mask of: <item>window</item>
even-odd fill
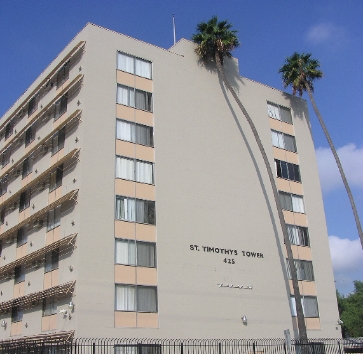
[[[121,120],[117,119],[116,134],[116,138],[121,140],[128,141],[134,143],[154,147],[153,140],[153,127],[141,125],[139,124]]]
[[[25,147],[29,145],[34,139],[35,138],[34,135],[35,135],[34,128],[35,127],[31,126],[26,130],[25,135]]]
[[[141,223],[151,224],[155,224],[155,201],[150,201],[142,200],[120,196],[116,196],[116,219],[136,222]]]
[[[30,158],[26,158],[23,162],[22,171],[22,177],[23,179],[32,172],[32,165],[31,160]]]
[[[7,181],[7,177],[4,177],[4,178],[0,180],[0,196],[4,195],[7,191],[7,185],[8,185]]]
[[[152,110],[152,94],[148,92],[143,91],[136,89],[135,90],[135,108],[151,112]]]
[[[28,116],[29,116],[34,113],[37,109],[38,105],[38,98],[39,97],[35,96],[29,101],[28,110]]]
[[[52,138],[52,156],[60,150],[64,148],[65,138],[65,127],[64,127],[58,131]]]
[[[27,243],[27,236],[23,227],[21,228],[19,228],[17,232],[17,247],[19,247]]]
[[[59,265],[59,248],[58,248],[50,252],[48,252],[45,256],[45,262],[44,271],[45,273],[58,269]]]
[[[11,322],[18,322],[22,321],[23,317],[23,310],[18,306],[14,306],[13,308],[12,306],[11,317]]]
[[[116,310],[121,311],[151,312],[157,312],[157,288],[150,286],[144,286],[128,285],[116,284]]]
[[[4,152],[3,150],[2,157],[2,167],[6,166],[10,161],[10,150],[5,150]]]
[[[5,130],[5,140],[7,140],[13,133],[13,122],[10,122],[6,125]]]
[[[282,209],[295,212],[301,213],[305,213],[303,199],[303,197],[301,196],[279,191],[281,205]]]
[[[268,114],[270,118],[272,118],[280,120],[286,123],[292,124],[292,121],[291,110],[287,108],[280,106],[277,105],[272,103],[268,103]]]
[[[56,189],[62,185],[63,171],[63,164],[56,168],[56,170],[50,173],[50,177],[49,190],[50,192]]]
[[[118,344],[114,346],[114,354],[161,354],[161,345],[159,344],[144,344],[138,343],[140,344]]]
[[[68,94],[64,94],[55,104],[55,111],[54,120],[56,120],[64,114],[67,110],[67,106]]]
[[[272,142],[273,146],[293,152],[297,152],[295,137],[284,133],[273,130],[271,130],[272,136]]]
[[[25,281],[25,273],[23,267],[23,265],[19,265],[15,267],[14,272],[14,282],[15,284],[18,283]]]
[[[282,161],[275,159],[275,162],[277,174],[278,177],[290,180],[297,182],[301,182],[299,167],[298,165],[294,164],[284,161]]]
[[[308,261],[296,259],[294,259],[294,264],[296,269],[297,275],[298,280],[303,281],[314,281],[314,275],[312,261]],[[292,278],[290,269],[288,261],[286,261],[287,266],[287,270],[289,278],[290,279]]]
[[[27,190],[21,193],[20,197],[19,208],[19,213],[30,206],[30,189]]]
[[[286,224],[289,237],[291,244],[302,246],[308,246],[310,245],[309,240],[309,236],[308,229],[309,228],[300,226]]]
[[[57,314],[57,304],[55,299],[53,298],[45,298],[44,297],[43,302],[42,316],[49,316],[55,314]]]
[[[313,296],[302,296],[302,304],[304,315],[304,317],[319,317],[317,298]],[[296,304],[294,296],[289,297],[291,300],[292,316],[296,317],[297,316],[296,311]]]
[[[4,224],[5,220],[5,213],[6,209],[3,207],[0,211],[0,225]]]
[[[151,68],[152,70],[151,62],[128,55],[127,54],[118,52],[117,59],[117,69],[120,70],[146,78],[151,79]]]
[[[152,110],[152,94],[148,92],[121,85],[117,85],[117,103],[143,110],[151,112]]]
[[[62,68],[58,71],[56,80],[57,88],[63,84],[69,77],[69,61],[65,63]]]
[[[152,184],[153,182],[153,163],[142,161],[132,159],[118,156],[116,156],[116,177],[128,180],[136,181],[136,182]]]
[[[155,243],[144,242],[132,240],[122,239],[116,239],[116,246],[115,263],[117,264],[132,265],[155,268],[156,266],[155,248]]]
[[[55,208],[51,210],[48,211],[47,224],[47,231],[49,231],[59,226],[60,225],[61,213],[61,205],[60,205]]]

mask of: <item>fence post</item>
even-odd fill
[[[93,343],[92,347],[93,345],[93,349],[92,353],[95,354],[96,352],[96,344],[94,341]]]
[[[253,354],[256,354],[256,345],[254,341],[253,344]]]
[[[338,343],[339,353],[342,354],[341,349],[340,342],[338,339]]]
[[[290,354],[291,354],[291,337],[289,329],[285,330],[284,329],[285,342],[285,346],[284,344],[285,349],[285,353]]]
[[[181,354],[183,354],[183,343],[181,343]]]
[[[222,353],[221,343],[220,342],[218,343],[219,349],[219,354],[223,354]]]

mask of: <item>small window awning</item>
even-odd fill
[[[0,150],[1,155],[5,150],[9,148],[10,145],[16,143],[16,141],[20,139],[24,135],[26,131],[34,122],[36,120],[45,114],[55,103],[63,94],[67,92],[76,87],[78,83],[82,80],[83,76],[84,75],[80,74],[66,87],[58,93],[54,99],[47,105],[30,121],[25,125],[25,127],[18,132],[16,137],[10,142],[1,149]],[[43,143],[39,142],[35,147],[30,150],[26,154],[22,155],[21,159],[16,162],[12,167],[12,169],[21,164],[24,159],[33,154],[36,149]],[[78,109],[66,120],[74,119],[75,115],[79,115],[80,109]],[[4,177],[1,174],[0,179]],[[4,173],[8,175],[8,172]],[[50,133],[51,135],[55,133]],[[59,129],[57,126],[57,130]]]
[[[50,79],[54,77],[62,66],[70,59],[79,53],[80,50],[83,50],[86,42],[81,40],[76,46],[72,48],[72,49],[50,72],[39,84],[34,90],[30,92],[25,100],[19,105],[18,104],[18,109],[13,112],[2,124],[0,128],[0,133],[6,127],[7,123],[11,121],[18,113],[22,111],[29,101],[37,94],[38,94],[43,87],[46,86]],[[5,149],[11,145],[12,141],[3,148]],[[16,105],[14,103],[13,107]]]
[[[8,312],[11,308],[15,306],[19,306],[24,309],[35,305],[41,300],[45,298],[60,298],[68,295],[73,293],[76,280],[74,280],[45,290],[33,293],[3,302],[0,303],[0,313],[4,313]]]
[[[20,194],[26,190],[37,185],[39,183],[47,176],[51,173],[50,172],[62,164],[76,157],[78,157],[80,150],[81,149],[73,149],[73,150],[63,157],[50,167],[40,174],[29,183],[25,185],[25,186],[21,188],[15,193],[3,202],[3,206],[9,205],[14,202],[18,199],[20,198]]]
[[[49,252],[60,247],[64,246],[71,245],[75,247],[74,243],[78,233],[75,233],[70,235],[48,245],[38,250],[16,260],[0,268],[0,278],[4,277],[5,275],[14,270],[15,267],[21,264],[26,265],[33,261],[41,258],[45,256]]]
[[[70,192],[65,195],[34,214],[25,219],[8,230],[0,234],[0,239],[4,239],[16,232],[19,229],[25,225],[42,218],[49,210],[53,209],[59,205],[71,200],[76,201],[78,193],[78,189]]]
[[[59,332],[54,332],[43,334],[45,333],[29,336],[25,336],[15,339],[6,339],[0,341],[0,349],[2,352],[6,352],[6,349],[13,348],[30,345],[44,344],[47,345],[55,344],[59,345],[64,344],[71,342],[74,336],[74,331],[61,331]]]

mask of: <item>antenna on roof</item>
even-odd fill
[[[176,40],[176,34],[175,23],[175,19],[174,14],[172,15],[173,21],[173,32],[174,44],[175,46]]]

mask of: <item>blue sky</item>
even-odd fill
[[[313,57],[320,60],[324,78],[315,84],[315,98],[340,155],[355,197],[361,219],[363,219],[363,155],[362,92],[363,72],[362,68],[363,48],[363,2],[350,0],[292,1],[279,2],[247,0],[227,0],[223,2],[212,0],[127,1],[113,0],[96,1],[54,0],[50,1],[40,0],[0,0],[0,76],[1,80],[0,117],[5,112],[88,21],[168,49],[173,43],[172,14],[175,13],[177,38],[190,38],[198,22],[207,20],[215,14],[221,19],[228,19],[239,32],[239,37],[242,44],[233,54],[239,59],[240,75],[247,77],[282,90],[281,77],[276,73],[286,57],[295,51],[312,53]],[[311,107],[310,114],[321,177],[331,250],[337,288],[345,294],[353,289],[352,280],[357,279],[363,280],[363,255],[349,203],[326,141]]]

